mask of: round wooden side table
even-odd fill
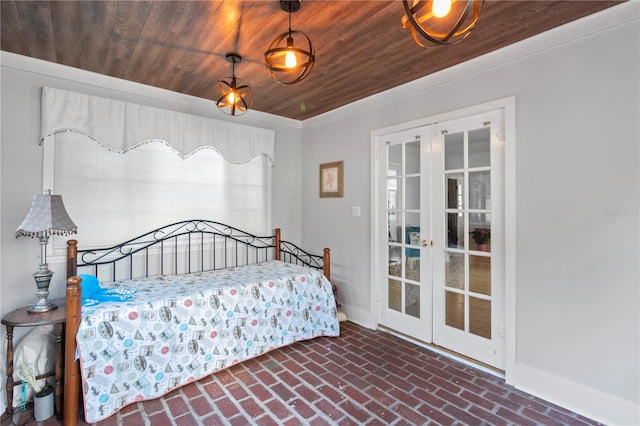
[[[55,371],[42,374],[35,377],[38,379],[55,376],[55,411],[59,420],[62,415],[62,387],[64,364],[63,343],[66,318],[66,297],[52,300],[59,308],[47,312],[39,313],[32,313],[28,311],[31,305],[24,306],[9,313],[4,316],[1,322],[6,328],[7,344],[7,354],[6,367],[7,379],[6,383],[7,403],[6,413],[11,416],[13,409],[13,394],[14,386],[18,385],[22,382],[13,380],[14,367],[13,362],[13,354],[14,350],[13,341],[13,333],[14,327],[26,327],[50,325],[54,325],[54,330],[56,338]]]

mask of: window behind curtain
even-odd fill
[[[218,221],[257,235],[270,235],[270,164],[264,155],[258,155],[246,163],[236,164],[227,161],[214,149],[205,146],[184,157],[162,140],[147,141],[123,152],[110,149],[83,134],[72,132],[57,133],[52,147],[45,147],[45,151],[53,154],[53,165],[44,165],[53,169],[54,193],[62,195],[67,211],[78,227],[77,238],[81,247],[113,245],[167,224],[188,219],[202,219]],[[60,249],[65,241],[54,241],[54,249]],[[52,161],[49,155],[45,155],[45,162]]]

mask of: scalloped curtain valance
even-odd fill
[[[230,163],[246,163],[259,154],[266,156],[271,165],[275,165],[275,134],[273,130],[226,122],[214,119],[168,110],[43,86],[42,97],[41,130],[41,144],[46,138],[62,132],[73,131],[84,134],[111,149],[121,152],[151,140],[163,140],[184,157],[203,147],[213,147]]]

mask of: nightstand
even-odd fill
[[[6,365],[7,379],[6,383],[7,403],[7,408],[6,412],[9,416],[12,412],[13,394],[14,386],[19,385],[21,381],[13,381],[14,366],[13,363],[13,354],[14,350],[13,341],[13,331],[14,327],[26,327],[50,325],[54,325],[54,330],[56,338],[55,371],[42,374],[37,376],[38,379],[55,376],[55,409],[57,417],[60,419],[62,415],[62,386],[64,365],[63,346],[64,333],[66,318],[66,297],[52,300],[59,308],[47,312],[39,313],[32,313],[28,312],[30,305],[17,309],[5,315],[1,322],[6,327],[7,343],[7,356]]]

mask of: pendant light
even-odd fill
[[[281,34],[273,41],[264,55],[266,68],[271,77],[277,82],[284,85],[289,85],[300,81],[307,77],[313,66],[315,59],[315,55],[313,46],[309,38],[304,32],[291,29],[291,14],[300,9],[300,0],[291,1],[289,0],[281,0],[280,5],[281,9],[289,14],[289,30]]]
[[[230,115],[240,115],[245,113],[253,104],[253,95],[250,87],[246,85],[238,86],[238,80],[235,75],[235,64],[240,63],[242,59],[238,54],[232,53],[226,54],[226,60],[232,64],[232,74],[231,81],[219,80],[218,84],[221,94],[220,98],[216,102],[217,107],[222,111]]]
[[[410,29],[414,40],[418,45],[425,47],[419,36],[436,45],[445,45],[458,43],[468,36],[475,26],[477,22],[481,8],[484,4],[484,0],[403,0],[406,15],[402,19],[402,25],[404,29]]]

